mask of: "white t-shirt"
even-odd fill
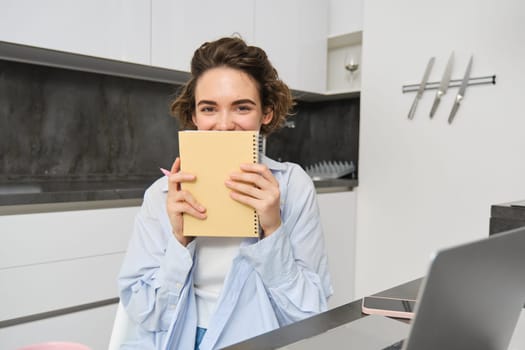
[[[232,261],[238,254],[240,244],[243,238],[219,237],[196,237],[196,241],[194,283],[197,308],[198,318],[198,327],[207,328],[210,318],[213,313],[223,285],[226,276],[231,266]]]

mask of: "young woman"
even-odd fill
[[[181,183],[195,180],[198,175],[180,172],[181,159],[177,158],[173,164],[170,176],[159,179],[146,191],[143,204],[136,218],[135,227],[119,277],[120,296],[129,316],[136,324],[136,330],[127,344],[129,348],[152,349],[216,349],[235,343],[326,310],[328,297],[332,294],[315,189],[308,175],[297,164],[276,162],[262,155],[261,164],[239,164],[239,170],[224,181],[234,199],[256,209],[262,233],[261,239],[185,237],[183,214],[202,219],[206,217],[205,203],[199,203],[189,192],[181,190]],[[202,130],[258,130],[265,136],[282,126],[293,103],[289,89],[281,80],[262,49],[248,45],[240,38],[224,38],[202,45],[195,53],[191,63],[191,78],[172,105],[172,113],[178,117],[183,128]]]

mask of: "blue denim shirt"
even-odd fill
[[[263,163],[267,165],[279,182],[281,195],[281,227],[271,235],[263,239],[248,238],[243,241],[227,275],[215,311],[210,320],[207,331],[200,346],[200,350],[215,349],[232,344],[316,314],[327,309],[327,300],[332,292],[315,189],[310,178],[298,165],[291,163],[280,163],[263,156]],[[167,180],[164,176],[158,180],[146,191],[143,204],[136,218],[135,227],[118,279],[121,300],[130,318],[136,323],[133,336],[122,348],[147,349],[193,349],[197,324],[197,313],[193,282],[193,260],[195,252],[195,240],[185,248],[174,238],[166,210]]]

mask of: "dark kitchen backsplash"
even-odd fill
[[[277,160],[294,162],[302,165],[303,167],[313,165],[322,161],[353,162],[356,169],[354,175],[357,179],[358,161],[359,127],[359,120],[360,98],[355,98],[318,102],[304,102],[297,105],[295,114],[289,118],[286,127],[274,134],[270,135],[267,141],[266,154]]]
[[[139,80],[0,60],[0,177],[18,179],[27,177],[48,178],[64,177],[69,178],[87,177],[94,178],[159,175],[158,166],[168,167],[178,152],[177,135],[177,123],[168,113],[170,99],[175,92],[175,87],[167,84]]]
[[[168,84],[51,67],[0,60],[0,182],[9,182],[52,179],[121,179],[159,176],[159,167],[169,167],[178,153],[177,137],[178,125],[174,118],[169,115],[169,104],[178,88]],[[340,100],[314,103],[299,103],[294,117],[290,118],[289,127],[269,137],[266,150],[271,158],[297,162],[303,166],[322,160],[344,160],[357,162],[359,115],[359,99]]]

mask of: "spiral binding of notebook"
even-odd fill
[[[260,161],[260,155],[264,154],[265,152],[265,140],[263,135],[258,132],[257,132],[253,134],[253,144],[254,154],[253,152],[254,158],[254,163],[259,163]]]
[[[259,163],[260,159],[259,160],[259,155],[262,154],[263,150],[263,139],[262,135],[258,132],[257,132],[253,134],[253,162],[254,164]],[[256,211],[254,208],[253,212],[254,220],[254,232],[256,232],[259,237],[261,236],[261,231],[259,225],[259,219]]]

